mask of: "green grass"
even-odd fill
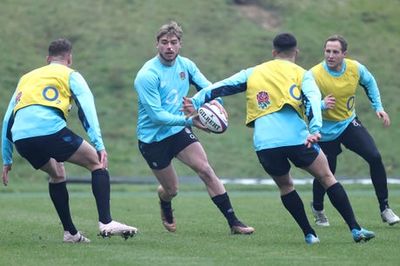
[[[394,140],[400,133],[400,102],[396,100],[400,83],[396,76],[400,66],[398,40],[400,25],[398,0],[377,1],[371,0],[333,1],[293,0],[259,0],[275,24],[267,30],[261,26],[259,16],[243,17],[230,0],[187,1],[183,0],[114,0],[57,1],[45,0],[2,0],[0,11],[0,117],[2,117],[19,77],[24,73],[45,63],[47,45],[52,39],[62,36],[70,38],[74,45],[74,67],[85,76],[94,94],[105,143],[108,151],[112,176],[152,176],[150,171],[138,151],[135,132],[136,114],[136,97],[132,90],[133,78],[143,63],[155,54],[154,35],[161,24],[172,18],[183,24],[184,34],[182,54],[193,59],[210,81],[217,81],[242,69],[270,59],[271,41],[276,32],[289,31],[296,34],[301,49],[299,63],[307,68],[322,60],[322,47],[325,37],[339,32],[349,40],[349,55],[367,65],[374,74],[379,84],[384,105],[393,120],[391,129],[383,130],[361,89],[358,91],[357,112],[374,137],[383,157],[388,176],[400,177],[400,165],[398,159],[399,146]],[[46,190],[45,175],[33,169],[16,154],[9,187],[0,187],[0,265],[286,265],[290,264],[303,265],[397,265],[400,258],[398,251],[399,226],[389,227],[380,221],[376,200],[371,186],[347,186],[352,203],[361,224],[377,233],[377,238],[366,244],[354,244],[345,225],[331,205],[327,203],[327,210],[332,226],[328,228],[316,228],[322,242],[319,246],[308,247],[304,244],[302,234],[282,205],[275,187],[263,186],[227,186],[237,214],[246,222],[257,228],[253,236],[231,236],[224,220],[208,197],[203,187],[184,185],[174,204],[179,228],[176,234],[165,233],[159,220],[159,213],[154,186],[113,185],[112,210],[114,218],[139,227],[140,235],[127,241],[119,238],[103,239],[96,236],[97,230],[95,205],[89,185],[70,185],[72,213],[76,224],[93,242],[89,245],[63,245],[61,227]],[[222,177],[266,177],[252,148],[252,131],[244,126],[244,94],[225,98],[225,106],[230,116],[230,127],[224,135],[198,134],[218,175]],[[361,159],[346,151],[340,158],[337,171],[338,176],[360,177],[368,175],[368,167]],[[400,210],[400,187],[392,185],[390,190],[391,204],[396,211]],[[298,186],[310,218],[308,203],[311,197],[310,186]],[[85,136],[77,120],[75,107],[70,118],[70,127]],[[87,176],[88,172],[67,164],[69,176]],[[193,176],[191,170],[176,162],[178,173],[182,176]],[[294,177],[309,176],[301,170],[293,170]]]
[[[262,19],[255,15],[248,17],[243,16],[230,0],[187,1],[183,0],[158,1],[118,0],[110,2],[105,0],[65,1],[35,0],[3,0],[0,9],[0,49],[0,118],[4,113],[9,99],[20,76],[27,71],[44,64],[47,46],[52,39],[61,36],[69,37],[74,43],[74,67],[84,75],[93,91],[105,142],[109,155],[111,174],[115,176],[148,176],[152,174],[138,151],[135,132],[136,114],[136,97],[132,89],[132,81],[142,64],[155,54],[155,34],[161,24],[173,18],[183,24],[184,34],[182,54],[193,59],[210,81],[216,81],[245,68],[271,58],[271,41],[276,32],[287,31],[296,33],[301,51],[298,62],[305,67],[310,67],[322,59],[322,46],[325,38],[334,33],[342,33],[349,41],[349,56],[357,59],[368,66],[379,82],[383,101],[386,109],[391,116],[393,126],[388,130],[382,130],[381,124],[376,118],[362,90],[358,90],[357,106],[359,115],[374,137],[383,157],[388,176],[400,177],[400,165],[397,158],[399,145],[392,141],[400,132],[400,119],[397,115],[400,109],[400,102],[395,100],[400,83],[395,77],[399,66],[400,51],[397,37],[400,32],[399,6],[397,0],[388,0],[383,3],[373,0],[332,1],[292,0],[259,0],[268,13],[267,21],[277,22],[267,29],[261,25]],[[225,106],[230,115],[230,127],[224,135],[198,134],[218,175],[225,177],[266,177],[252,148],[252,130],[244,126],[245,111],[244,94],[225,98]],[[347,150],[340,158],[337,171],[338,176],[360,177],[368,175],[368,168],[364,161]],[[12,178],[38,180],[42,175],[38,172],[33,172],[28,164],[16,155]],[[78,121],[74,108],[70,121],[71,128],[85,136]],[[69,167],[70,176],[86,176],[86,172],[80,168]],[[179,175],[194,175],[190,169],[177,164]],[[294,170],[295,176],[308,176],[304,172]]]
[[[400,258],[398,251],[398,225],[391,227],[381,222],[374,193],[370,186],[359,186],[346,185],[354,209],[362,226],[376,232],[377,238],[367,243],[359,244],[354,243],[346,226],[330,203],[326,203],[326,212],[330,219],[331,228],[315,228],[321,240],[319,245],[309,246],[305,244],[300,230],[281,203],[275,187],[265,186],[227,186],[236,213],[243,221],[256,228],[256,232],[250,236],[242,236],[230,235],[225,220],[210,200],[204,188],[199,185],[184,185],[173,204],[178,225],[177,233],[169,233],[165,231],[160,222],[158,205],[154,185],[112,185],[112,214],[115,219],[137,226],[140,232],[137,236],[126,241],[119,237],[104,239],[97,236],[97,228],[95,204],[89,185],[69,185],[72,214],[77,228],[85,233],[93,241],[87,245],[62,244],[62,229],[43,182],[42,184],[15,183],[6,188],[0,188],[0,200],[3,204],[0,210],[1,223],[0,238],[0,265],[170,265],[292,265],[363,265],[397,265]],[[298,190],[303,199],[310,222],[312,218],[308,205],[310,197],[310,186],[299,186]],[[400,210],[400,186],[391,186],[391,203],[394,210]]]

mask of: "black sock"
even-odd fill
[[[98,212],[99,220],[101,223],[106,224],[112,221],[110,210],[110,179],[108,171],[104,169],[98,169],[92,172],[92,191],[95,198]]]
[[[370,163],[371,180],[374,187],[375,193],[377,197],[379,203],[379,207],[381,212],[385,210],[387,208],[389,208],[388,199],[388,195],[387,178],[385,170],[383,164],[381,160],[376,160],[378,161],[374,163]]]
[[[303,232],[305,236],[310,233],[316,236],[315,232],[312,228],[309,222],[305,212],[304,205],[301,199],[296,190],[293,190],[293,191],[285,195],[281,196],[281,200],[286,209],[287,209],[292,216],[300,227]]]
[[[313,182],[313,208],[318,211],[322,211],[324,207],[324,203],[323,205],[324,200],[325,190],[324,188],[317,179],[314,179]]]
[[[171,224],[173,223],[173,219],[172,206],[171,201],[168,202],[163,200],[160,197],[160,205],[164,214],[166,221]]]
[[[69,196],[65,181],[60,183],[49,183],[49,191],[50,197],[56,210],[61,221],[63,225],[64,231],[69,231],[73,235],[77,234],[77,230],[73,224],[70,212],[69,203]]]
[[[226,218],[229,225],[231,227],[237,223],[238,222],[238,218],[236,217],[233,209],[228,195],[226,191],[224,194],[219,195],[212,197],[212,200],[225,217]]]
[[[379,207],[381,212],[383,212],[386,208],[390,208],[388,201],[388,199],[379,199]]]
[[[353,210],[347,195],[344,189],[341,184],[338,182],[331,186],[327,189],[327,193],[331,202],[341,215],[347,224],[350,230],[355,229],[360,229],[360,227],[356,220]]]

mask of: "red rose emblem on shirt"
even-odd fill
[[[261,109],[263,109],[267,108],[270,104],[270,99],[269,95],[266,91],[262,91],[258,93],[256,97],[257,97],[257,101],[258,105]]]

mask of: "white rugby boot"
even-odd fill
[[[389,208],[386,208],[381,214],[382,221],[388,223],[389,225],[393,225],[400,222],[400,218]]]
[[[104,224],[100,222],[99,223],[100,236],[105,237],[110,237],[113,235],[117,235],[121,236],[126,239],[125,240],[137,234],[138,230],[137,228],[115,221],[111,221],[110,223],[106,224]]]
[[[314,209],[313,204],[311,201],[311,207],[313,215],[314,216],[316,225],[325,227],[330,226],[328,219],[324,212],[324,210],[318,211]]]
[[[80,233],[81,232],[77,232],[77,234],[73,235],[68,231],[64,231],[64,235],[63,240],[64,243],[90,243],[91,241]]]

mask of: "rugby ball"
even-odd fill
[[[208,128],[211,132],[218,134],[225,132],[228,126],[228,120],[225,114],[221,109],[225,110],[224,109],[221,104],[219,107],[216,104],[206,103],[198,109],[198,112],[199,118],[202,124]]]

